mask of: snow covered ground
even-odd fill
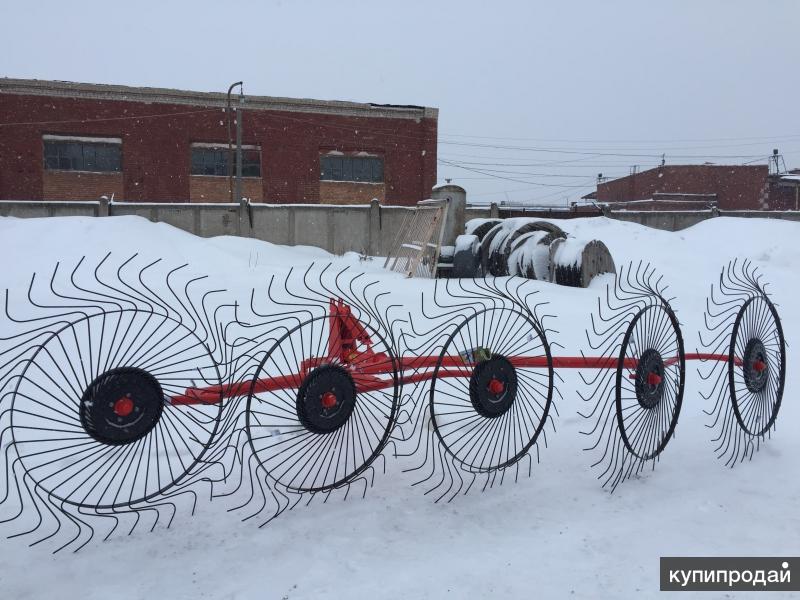
[[[530,478],[437,505],[410,484],[416,479],[392,459],[365,498],[300,506],[261,529],[225,510],[225,502],[200,502],[196,516],[179,516],[170,528],[92,543],[77,554],[50,554],[48,548],[28,548],[24,540],[3,540],[0,546],[0,589],[4,598],[315,598],[649,598],[659,594],[659,556],[797,556],[800,542],[800,469],[800,411],[795,400],[799,380],[790,354],[800,331],[800,319],[793,303],[800,289],[796,272],[800,248],[800,224],[775,220],[716,218],[675,234],[599,218],[567,221],[561,227],[580,238],[604,240],[618,264],[645,259],[654,265],[669,283],[688,352],[697,348],[706,297],[722,266],[735,257],[749,258],[763,271],[780,313],[789,347],[785,396],[775,435],[752,460],[728,470],[715,458],[694,363],[688,363],[686,392],[678,429],[656,469],[621,485],[613,495],[601,489],[584,448],[575,373],[565,373],[555,432]],[[432,285],[381,272],[379,260],[361,263],[356,255],[335,258],[316,248],[286,248],[241,238],[200,239],[170,227],[135,218],[0,219],[0,256],[4,256],[1,285],[23,296],[32,271],[48,272],[59,259],[68,265],[84,255],[97,259],[110,251],[164,258],[175,264],[187,262],[244,301],[251,287],[263,285],[271,274],[285,275],[289,267],[330,261],[367,271],[400,301],[414,306],[420,291]],[[585,345],[584,329],[608,278],[583,291],[534,282],[557,316],[555,340],[567,348],[558,354],[574,354]]]

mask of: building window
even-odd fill
[[[384,179],[384,163],[382,158],[370,156],[366,157],[359,156],[325,155],[320,157],[320,179],[324,181],[336,181],[382,183]]]
[[[104,139],[100,138],[75,138],[51,136],[44,136],[44,161],[46,169],[51,170],[85,171],[94,172],[121,172],[121,141],[117,138]]]
[[[225,176],[236,174],[236,149],[231,153],[227,146],[194,144],[191,149],[191,175]],[[242,146],[242,177],[261,177],[261,157],[260,148],[255,146]],[[232,153],[232,169],[228,172],[228,159]]]

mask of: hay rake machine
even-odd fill
[[[34,544],[53,540],[57,549],[82,547],[96,535],[171,524],[178,510],[194,511],[200,495],[228,499],[233,509],[263,525],[290,508],[340,494],[346,499],[355,485],[364,496],[389,453],[399,459],[418,485],[438,501],[528,475],[554,427],[560,370],[579,369],[591,451],[603,485],[612,488],[656,462],[675,433],[684,395],[686,360],[703,361],[717,454],[730,466],[752,455],[773,430],[783,394],[785,347],[779,316],[752,264],[734,263],[725,268],[707,303],[704,353],[686,354],[680,326],[662,281],[648,265],[622,268],[600,301],[587,333],[591,355],[558,356],[540,288],[523,279],[446,280],[422,293],[422,309],[410,313],[405,290],[386,289],[387,281],[327,265],[271,278],[265,294],[252,292],[247,306],[232,301],[184,266],[174,268],[136,256],[120,261],[108,255],[94,266],[80,260],[70,271],[58,265],[46,281],[32,277],[24,304],[5,294],[6,317],[0,339],[0,438],[6,470],[0,501],[2,521],[13,529],[11,536],[31,536]]]

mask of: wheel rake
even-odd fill
[[[135,255],[123,260],[108,255],[96,264],[57,265],[46,281],[33,276],[22,313],[7,291],[0,349],[0,440],[7,473],[0,490],[0,518],[19,536],[78,550],[94,537],[170,524],[178,511],[194,512],[199,497],[225,498],[230,509],[262,526],[300,504],[367,494],[390,453],[402,459],[404,471],[437,502],[528,476],[554,426],[560,369],[579,369],[586,390],[580,391],[599,480],[610,489],[656,463],[675,432],[683,400],[686,360],[707,362],[718,454],[730,464],[751,456],[774,427],[783,392],[785,349],[780,319],[750,263],[728,265],[707,302],[705,353],[685,354],[680,326],[661,278],[645,264],[624,266],[601,298],[587,334],[591,356],[554,356],[546,305],[535,283],[518,277],[439,281],[414,313],[395,302],[407,292],[353,270],[321,264],[271,277],[262,292],[254,289],[244,307],[183,265],[174,267]]]
[[[701,361],[700,377],[711,389],[699,394],[706,400],[713,400],[710,428],[715,429],[716,454],[730,466],[752,456],[774,428],[782,398],[785,379],[785,344],[780,319],[756,269],[748,262],[733,262],[724,268],[707,301],[705,317],[706,334],[699,335],[704,352],[686,353],[679,322],[666,295],[667,287],[650,266],[640,263],[622,269],[592,318],[592,330],[586,334],[592,351],[599,351],[609,359],[583,358],[583,368],[600,370],[593,376],[581,375],[586,390],[579,395],[590,408],[581,414],[591,425],[584,433],[593,441],[587,449],[598,457],[592,466],[600,471],[598,478],[613,491],[623,481],[656,464],[674,434],[683,402],[686,360]]]
[[[246,511],[245,520],[261,518],[261,526],[302,502],[309,504],[317,497],[326,501],[336,493],[346,499],[355,485],[363,496],[373,484],[377,467],[385,471],[384,450],[390,442],[398,415],[401,387],[387,291],[361,273],[313,265],[304,271],[290,271],[287,277],[271,278],[264,294],[252,293],[249,309],[238,311],[236,320],[227,329],[226,338],[233,349],[235,384],[223,391],[237,417],[214,453],[230,455],[235,461],[217,460],[226,465],[226,478],[216,480],[215,496],[231,497],[235,510]],[[216,402],[217,389],[190,389],[172,402],[178,404]]]
[[[786,365],[786,345],[780,319],[775,306],[770,299],[758,270],[749,261],[733,261],[722,270],[717,286],[712,286],[705,313],[706,336],[700,336],[701,344],[708,354],[719,359],[710,361],[699,370],[701,378],[709,382],[712,390],[703,397],[714,405],[705,413],[711,417],[710,427],[715,433],[713,440],[717,456],[728,466],[750,459],[774,430],[783,395]]]
[[[586,390],[577,392],[589,411],[578,413],[590,423],[590,427],[582,433],[590,438],[591,444],[586,450],[597,455],[592,467],[601,470],[597,478],[613,490],[623,481],[639,473],[649,464],[652,468],[674,433],[683,401],[686,357],[680,326],[666,294],[667,288],[651,266],[640,263],[621,268],[612,286],[607,287],[604,302],[598,299],[597,313],[591,317],[591,332],[587,331],[587,339],[592,352],[601,352],[602,358],[584,358],[580,375]],[[586,375],[584,370],[597,369],[594,374]]]
[[[402,380],[412,388],[405,397],[398,437],[403,443],[397,455],[409,458],[413,464],[405,470],[420,477],[414,484],[422,487],[438,501],[450,500],[473,489],[483,490],[503,483],[508,473],[516,481],[521,473],[530,475],[534,456],[538,463],[540,445],[546,446],[547,427],[554,429],[553,422],[555,386],[552,355],[546,334],[554,332],[543,324],[548,315],[541,315],[545,302],[534,302],[537,293],[526,279],[444,280],[438,282],[428,303],[423,293],[421,314],[427,327],[421,328],[409,314],[406,330],[397,339],[412,358],[401,358],[402,369],[414,371]]]
[[[0,404],[0,439],[7,472],[0,495],[4,523],[15,523],[17,531],[11,537],[33,535],[35,544],[52,540],[58,547],[78,549],[90,541],[99,528],[107,538],[118,529],[155,528],[159,522],[171,522],[180,507],[193,512],[197,500],[192,477],[210,466],[206,457],[222,421],[222,403],[177,412],[164,403],[164,399],[194,385],[220,386],[227,375],[221,368],[228,363],[216,315],[209,308],[220,291],[208,288],[204,278],[192,276],[185,265],[169,269],[161,260],[146,261],[135,255],[120,261],[108,255],[92,266],[83,258],[73,266],[57,265],[47,280],[33,276],[27,293],[27,312],[13,312],[7,291],[4,348],[6,379]]]

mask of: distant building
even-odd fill
[[[778,175],[770,174],[768,165],[725,166],[721,165],[680,165],[676,166],[661,166],[624,177],[598,183],[596,192],[584,197],[599,203],[610,204],[617,208],[626,208],[632,210],[688,210],[709,208],[713,206],[723,210],[800,210],[800,176],[791,173]]]
[[[232,200],[229,170],[234,170],[229,151],[229,125],[226,94],[35,80],[0,79],[0,199],[33,200],[91,200],[113,195],[115,201],[194,202],[222,202]],[[436,108],[252,96],[243,96],[243,195],[258,203],[366,203],[375,198],[386,204],[412,204],[429,197],[437,178],[437,134],[438,112]]]

